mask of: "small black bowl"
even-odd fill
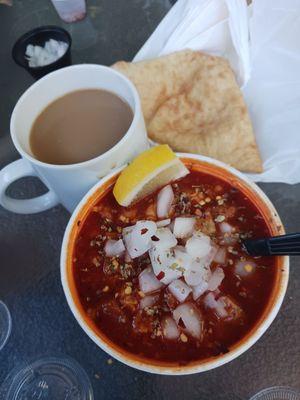
[[[12,51],[12,57],[17,64],[24,68],[36,79],[38,79],[47,74],[57,69],[71,65],[71,48],[72,40],[70,34],[65,30],[57,26],[51,26],[49,25],[36,28],[26,33],[19,38],[14,45]],[[38,67],[30,67],[25,56],[26,48],[28,44],[43,46],[50,39],[54,39],[58,41],[62,41],[68,44],[68,47],[64,55],[54,62],[44,66]]]

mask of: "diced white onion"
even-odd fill
[[[174,280],[182,276],[184,272],[190,268],[193,262],[192,257],[186,253],[184,247],[180,246],[177,246],[172,249],[164,249],[158,246],[154,246],[149,250],[149,254],[153,270],[158,279],[165,284],[168,284]]]
[[[155,222],[151,221],[138,221],[135,225],[128,227],[124,228],[122,234],[123,232],[123,239],[125,243],[125,246],[129,254],[133,259],[142,255],[150,249],[152,245],[151,238],[156,232],[157,228]]]
[[[190,269],[193,262],[193,258],[188,254],[186,252],[184,247],[180,246],[176,246],[174,249],[175,258],[175,262],[182,271],[183,272]]]
[[[185,332],[189,334],[195,338],[199,339],[201,338],[202,330],[203,326],[202,317],[198,309],[191,303],[183,303],[176,308],[173,312],[173,317],[177,324],[180,328],[184,329]]]
[[[172,188],[170,184],[161,189],[159,192],[157,196],[157,214],[158,218],[161,218],[168,217],[168,215],[174,199],[174,193]]]
[[[182,276],[182,272],[178,271],[179,270],[174,270],[170,268],[164,268],[157,276],[160,281],[166,285]]]
[[[223,318],[227,317],[228,314],[225,308],[225,304],[222,299],[223,298],[221,298],[217,300],[216,313],[217,313],[219,317]]]
[[[203,281],[208,282],[211,276],[211,272],[208,266],[199,262],[195,261],[191,264],[192,265],[190,269],[184,272],[184,277],[187,284],[191,286],[195,286],[199,285]]]
[[[207,294],[204,298],[204,303],[206,307],[211,308],[215,308],[216,304],[216,302],[214,294],[210,292],[210,293]]]
[[[168,226],[171,222],[171,219],[163,219],[165,220],[161,220],[156,222],[157,228],[160,228]]]
[[[143,309],[146,307],[150,307],[154,305],[158,300],[159,299],[159,295],[148,295],[144,297],[140,300],[140,308]]]
[[[225,304],[222,298],[215,300],[215,297],[213,293],[209,293],[205,296],[204,301],[204,303],[207,308],[209,308],[214,309],[214,310],[219,317],[224,318],[228,315],[226,310],[225,308]]]
[[[189,271],[185,271],[184,276],[185,281],[188,285],[192,286],[196,286],[201,282],[203,281],[203,275],[201,270],[187,270]]]
[[[240,276],[242,277],[246,277],[250,276],[254,273],[256,269],[256,265],[254,262],[245,260],[247,261],[238,261],[235,265],[235,273]]]
[[[209,266],[212,262],[217,252],[218,248],[216,245],[212,245],[211,248],[210,252],[208,253],[206,257],[204,257],[200,260],[204,265]]]
[[[52,63],[56,61],[63,56],[66,51],[68,47],[67,43],[61,41],[57,41],[53,39],[48,40],[43,47],[36,45],[28,44],[26,48],[25,54],[27,59],[28,59],[28,63],[30,67],[39,67],[47,65]]]
[[[204,280],[196,286],[193,286],[192,289],[193,295],[193,299],[196,300],[204,293],[207,291],[208,283]]]
[[[28,44],[26,48],[26,50],[25,55],[29,57],[32,57],[34,54],[34,46],[32,44]]]
[[[226,256],[227,252],[225,248],[223,247],[219,247],[215,255],[214,256],[213,261],[220,264],[225,264],[226,262]]]
[[[211,249],[210,238],[207,236],[203,234],[199,235],[194,235],[186,241],[186,252],[194,258],[201,258],[206,257],[209,253]]]
[[[172,340],[177,339],[179,335],[179,331],[177,326],[176,323],[172,317],[167,316],[163,318],[161,323],[163,334],[163,336],[167,339]]]
[[[138,276],[139,282],[139,286],[141,291],[146,294],[149,293],[153,292],[162,288],[163,284],[156,278],[151,267],[148,267],[140,273],[139,278]]]
[[[62,43],[61,41],[57,49],[57,57],[59,58],[63,56],[66,50],[67,46],[65,47]]]
[[[177,240],[169,228],[158,228],[155,234],[152,238],[153,245],[162,249],[170,249],[175,246],[176,246],[177,242]]]
[[[174,227],[173,232],[176,238],[186,238],[192,236],[196,219],[193,217],[176,217],[174,223]]]
[[[219,287],[225,276],[223,269],[219,267],[217,267],[213,272],[208,282],[208,285],[207,290],[212,291],[216,290]]]
[[[104,245],[104,250],[106,254],[106,256],[111,257],[117,256],[121,256],[125,251],[125,247],[123,242],[122,239],[117,240],[113,240],[109,239],[108,241],[107,239],[105,246]]]
[[[223,233],[232,233],[234,231],[234,227],[230,225],[230,224],[226,222],[223,222],[219,224],[220,230]]]
[[[192,291],[190,287],[183,282],[182,280],[178,279],[176,280],[175,280],[169,284],[168,288],[174,297],[180,302],[184,302],[191,292]]]
[[[162,249],[159,247],[154,247],[149,250],[149,254],[152,266],[154,273],[161,282],[167,285],[174,280],[182,276],[182,272],[178,269],[178,264],[176,264],[176,260],[173,251],[169,250]]]

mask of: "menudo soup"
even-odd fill
[[[259,257],[249,257],[241,247],[240,239],[261,237],[269,235],[268,227],[254,204],[241,192],[223,180],[201,172],[192,171],[189,175],[152,194],[127,209],[118,205],[112,193],[112,188],[98,202],[81,225],[73,250],[73,272],[80,301],[88,317],[93,320],[101,332],[117,345],[129,352],[149,359],[184,364],[225,353],[253,327],[262,314],[270,296],[275,277],[275,262],[273,258]],[[166,205],[157,204],[162,198],[169,203],[168,216],[157,218],[157,207],[163,210]]]

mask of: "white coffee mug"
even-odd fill
[[[34,213],[46,210],[60,203],[71,212],[89,189],[101,178],[114,169],[129,161],[138,154],[149,147],[139,96],[133,84],[124,76],[113,69],[104,66],[89,64],[82,64],[61,69],[46,76],[35,83],[21,96],[13,111],[10,125],[12,141],[22,158],[13,162],[0,171],[0,204],[9,211],[26,214]],[[32,125],[37,117],[45,107],[56,99],[70,92],[81,89],[103,89],[113,92],[127,101],[133,110],[133,120],[127,132],[119,142],[109,150],[95,158],[84,162],[67,165],[57,165],[45,163],[34,158],[29,145],[29,138]],[[49,189],[47,193],[31,199],[13,199],[6,194],[7,187],[16,180],[28,176],[38,176]]]

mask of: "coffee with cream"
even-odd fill
[[[43,162],[53,164],[71,164],[83,162],[94,158],[104,153],[118,143],[127,132],[131,124],[133,117],[133,112],[128,103],[117,95],[111,92],[100,89],[85,89],[68,93],[49,104],[37,117],[32,126],[30,136],[30,146],[33,156],[37,159]]]

